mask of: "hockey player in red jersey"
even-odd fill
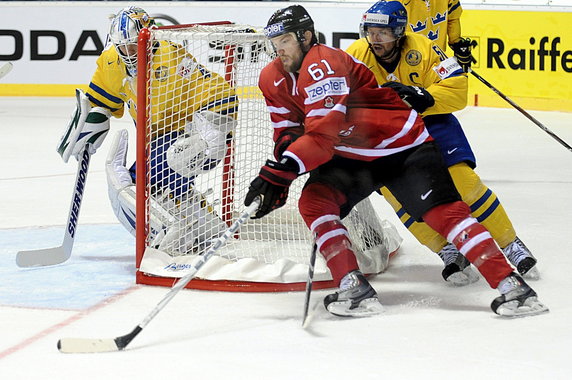
[[[496,314],[508,316],[535,315],[549,310],[537,298],[536,294],[510,266],[487,230],[470,215],[470,209],[461,199],[443,162],[441,155],[417,112],[405,104],[393,89],[378,87],[374,76],[365,65],[340,50],[317,43],[312,18],[302,6],[295,5],[277,11],[271,16],[265,31],[279,57],[261,71],[259,86],[266,100],[274,131],[276,161],[268,160],[251,184],[245,200],[247,206],[259,195],[263,201],[254,217],[259,218],[284,205],[291,182],[303,173],[310,173],[299,200],[300,213],[316,238],[318,249],[325,259],[335,282],[339,284],[339,290],[323,299],[325,306],[332,314],[344,316],[360,316],[376,314],[383,311],[376,292],[359,270],[352,245],[342,221],[352,207],[382,185],[386,185],[411,215],[425,222],[455,245],[481,273],[493,289],[497,288],[501,294],[490,306]]]

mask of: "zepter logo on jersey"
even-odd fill
[[[308,96],[309,97],[305,100],[305,104],[311,104],[324,99],[329,96],[338,96],[342,95],[349,94],[349,88],[346,81],[345,77],[329,77],[304,88]]]

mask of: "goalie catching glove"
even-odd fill
[[[170,168],[180,175],[189,178],[193,177],[213,169],[224,158],[227,148],[227,135],[235,129],[236,125],[236,121],[231,117],[208,111],[194,113],[192,122],[185,127],[185,134],[178,138],[176,142],[171,145],[167,151],[167,162]]]
[[[435,101],[432,95],[425,89],[421,87],[415,86],[410,86],[397,82],[387,82],[380,87],[388,87],[393,89],[400,96],[402,100],[412,108],[419,113],[423,113],[426,109],[434,105]]]
[[[454,55],[464,72],[469,72],[472,63],[476,63],[477,62],[471,53],[472,49],[477,46],[477,42],[468,38],[463,38],[461,37],[458,41],[450,45],[450,46],[454,53]]]
[[[249,206],[255,198],[261,197],[262,201],[256,213],[251,219],[261,218],[269,213],[285,205],[288,196],[289,188],[293,180],[298,177],[298,166],[292,159],[286,158],[279,162],[267,160],[265,165],[261,168],[258,176],[251,183],[244,202],[245,206]]]
[[[68,162],[70,156],[75,156],[76,160],[87,145],[90,154],[94,154],[103,142],[109,130],[110,126],[109,119],[111,115],[108,109],[97,107],[92,108],[89,100],[82,90],[76,88],[76,97],[77,103],[68,126],[58,145],[57,151],[61,156],[64,162]]]

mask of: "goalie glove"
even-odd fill
[[[393,89],[400,96],[402,100],[412,108],[419,113],[423,113],[426,109],[434,105],[435,101],[432,95],[425,89],[421,87],[415,86],[408,86],[398,82],[387,82],[380,87],[388,87]]]
[[[167,162],[170,168],[180,175],[189,178],[191,178],[213,169],[225,156],[227,149],[227,136],[236,128],[236,121],[231,117],[208,111],[197,112],[193,116],[193,122],[185,126],[185,134],[178,138],[176,142],[170,146],[167,152]]]
[[[278,162],[267,160],[265,165],[261,168],[259,174],[251,183],[244,202],[245,206],[249,206],[255,198],[261,197],[262,201],[256,213],[251,219],[261,218],[271,212],[285,205],[288,196],[289,188],[293,180],[297,178],[298,174],[297,164],[293,160],[286,158],[282,162]]]
[[[100,107],[91,108],[91,105],[87,97],[82,90],[76,88],[76,96],[77,104],[67,128],[58,145],[57,151],[61,156],[64,162],[68,162],[70,156],[75,156],[77,160],[85,146],[89,146],[89,153],[93,155],[103,142],[109,130],[110,125],[109,120],[111,115],[108,109]]]
[[[469,72],[472,63],[476,63],[477,62],[471,53],[472,48],[477,47],[477,42],[468,38],[461,37],[458,41],[450,45],[450,46],[454,53],[454,55],[464,72]]]

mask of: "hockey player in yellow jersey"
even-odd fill
[[[236,123],[234,118],[238,105],[234,90],[220,75],[206,70],[180,45],[166,41],[154,42],[150,78],[152,91],[150,95],[154,100],[151,121],[149,156],[151,196],[155,199],[151,212],[151,237],[159,248],[180,254],[193,248],[197,243],[191,233],[186,235],[186,241],[181,241],[182,229],[198,225],[211,225],[216,232],[225,230],[225,224],[207,207],[201,194],[193,188],[195,177],[215,167],[225,155],[228,140]],[[61,140],[58,151],[66,163],[71,155],[77,156],[87,145],[92,154],[100,147],[109,129],[111,115],[121,119],[126,107],[134,122],[137,116],[137,40],[139,32],[154,25],[154,21],[143,9],[133,6],[122,9],[111,21],[108,44],[97,60],[97,67],[85,94],[80,90],[76,91],[78,103],[72,120]],[[107,158],[106,167],[110,198],[115,214],[128,231],[135,233],[135,200],[134,186],[136,174],[135,164],[128,169],[125,165],[128,143],[127,130],[122,130],[116,135]]]
[[[355,41],[346,51],[367,65],[375,75],[379,84],[392,88],[414,109],[421,114],[428,130],[441,149],[443,157],[456,186],[464,201],[471,207],[472,215],[485,225],[510,261],[518,270],[520,274],[530,278],[538,278],[539,274],[536,266],[536,260],[527,248],[517,236],[512,224],[498,198],[480,179],[474,171],[476,159],[459,122],[452,113],[465,108],[467,100],[467,76],[455,58],[448,58],[440,47],[422,35],[406,32],[407,12],[399,1],[378,1],[364,14],[360,27],[361,39]],[[442,237],[425,224],[413,219],[385,187],[380,190],[393,207],[404,224],[420,242],[436,253],[443,259],[445,266],[442,275],[445,280],[456,285],[465,285],[478,279],[464,256]]]
[[[445,52],[448,43],[452,49],[459,63],[467,73],[470,66],[475,60],[471,53],[471,49],[476,46],[476,41],[461,37],[461,24],[460,19],[462,12],[462,7],[459,0],[398,0],[403,4],[407,12],[408,18],[408,30],[414,33],[418,33],[424,35],[432,41]]]

